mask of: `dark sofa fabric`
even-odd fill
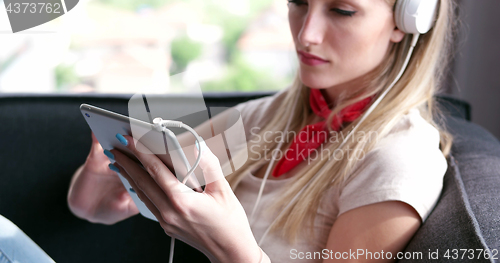
[[[130,96],[124,95],[4,95],[0,96],[0,172],[0,213],[15,223],[58,262],[167,262],[170,240],[157,223],[140,216],[136,216],[111,226],[93,224],[72,215],[67,206],[66,196],[71,177],[76,168],[84,162],[90,146],[90,131],[79,110],[80,103],[87,103],[127,115],[127,102]],[[449,114],[445,121],[456,138],[448,171],[445,177],[445,189],[438,205],[409,245],[406,251],[423,251],[425,261],[428,250],[463,248],[499,248],[500,202],[498,191],[500,176],[500,144],[494,137],[482,128],[467,121],[470,115],[468,104],[448,97],[439,97],[440,106]],[[265,96],[271,93],[239,94],[204,94],[207,107],[233,106],[244,101]],[[177,242],[174,262],[208,262],[204,255],[187,245]],[[172,104],[189,103],[189,96],[168,96]]]

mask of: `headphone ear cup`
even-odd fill
[[[394,18],[397,26],[400,30],[408,34],[425,34],[433,27],[438,8],[438,4],[439,0],[397,0],[395,8]]]

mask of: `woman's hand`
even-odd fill
[[[91,149],[86,161],[75,173],[72,179],[67,199],[70,210],[77,216],[88,220],[95,223],[112,224],[125,219],[139,213],[138,209],[116,174],[109,167],[110,161],[103,151],[103,149],[92,133],[92,144]]]
[[[136,163],[117,150],[112,150],[120,173],[127,179],[140,198],[156,217],[167,235],[180,239],[201,251],[210,258],[211,262],[259,262],[262,254],[252,233],[244,210],[223,175],[218,159],[207,147],[203,149],[200,163],[206,182],[209,182],[202,193],[195,192],[180,182],[170,171],[156,155],[136,150],[132,137],[125,136],[128,148],[132,151],[141,162],[145,170]],[[147,149],[142,144],[140,149]]]

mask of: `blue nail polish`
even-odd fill
[[[104,154],[111,160],[114,161],[115,159],[114,160],[114,155],[109,151],[108,150],[104,150]]]
[[[108,165],[111,170],[115,172],[119,173],[119,169],[117,167],[110,163],[109,165]]]
[[[116,133],[116,137],[120,142],[122,144],[125,146],[129,145],[128,144],[127,138],[126,140],[125,137],[122,137],[124,136],[118,133],[117,135]]]

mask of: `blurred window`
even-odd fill
[[[4,4],[0,2],[0,92],[90,92],[111,93],[168,92],[168,82],[171,75],[182,73],[199,81],[202,91],[250,91],[279,90],[290,84],[297,67],[295,51],[288,24],[286,0],[83,0],[67,14],[47,23],[12,35]]]

